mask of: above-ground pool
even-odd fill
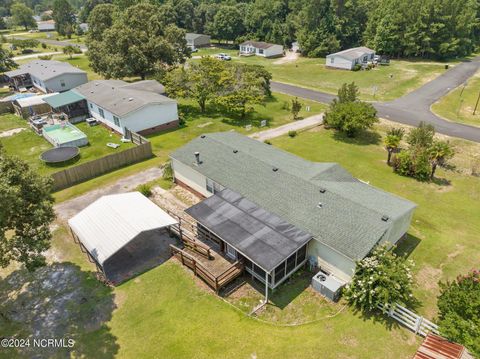
[[[70,123],[61,124],[49,125],[43,127],[43,135],[47,141],[56,147],[61,147],[68,146],[79,147],[84,146],[88,144],[88,139],[86,135],[76,127]]]

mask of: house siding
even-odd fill
[[[57,92],[64,92],[88,82],[87,75],[86,73],[77,73],[75,74],[67,74],[63,75],[44,81],[32,75],[31,76],[32,81],[33,85],[42,91],[46,93]],[[62,80],[65,86],[62,86]]]
[[[172,158],[172,167],[174,174],[175,180],[179,180],[185,185],[189,187],[200,194],[205,197],[209,197],[213,194],[206,190],[206,178],[207,177],[196,171],[191,167],[184,164]],[[194,166],[194,162],[195,160],[194,155],[192,152],[192,166]]]
[[[329,67],[344,69],[351,70],[353,67],[355,63],[353,60],[349,60],[342,57],[333,55],[331,57],[330,55],[326,57],[326,66]],[[333,63],[332,61],[333,58]]]
[[[340,279],[345,281],[349,281],[353,275],[356,264],[353,260],[344,256],[336,251],[326,246],[314,238],[309,244],[307,252],[307,255],[315,259],[320,267],[331,273]]]

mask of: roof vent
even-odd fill
[[[206,137],[205,135],[202,135],[200,136],[202,139]]]
[[[129,102],[135,100],[131,97],[129,98],[128,99]]]
[[[233,153],[236,153],[234,154],[238,153],[238,150],[234,149],[236,150],[233,150]]]
[[[323,208],[323,203],[321,202],[320,201],[317,205],[318,208]]]
[[[196,162],[195,163],[196,165],[200,165],[202,163],[200,159],[200,152],[194,152]]]
[[[387,222],[389,220],[389,216],[385,215],[383,215],[381,219],[383,220],[381,221]]]
[[[325,188],[321,188],[319,189],[320,193],[325,193],[326,191],[326,189]]]
[[[276,171],[277,173],[278,169],[277,167],[273,167],[272,169],[275,173]]]

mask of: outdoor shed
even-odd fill
[[[19,98],[14,101],[13,104],[14,109],[17,114],[18,115],[26,119],[30,116],[35,115],[40,115],[46,113],[51,112],[51,108],[49,104],[45,101],[48,97],[56,95],[56,92],[51,94],[47,94],[35,96]]]
[[[90,259],[105,276],[108,280],[116,284],[158,265],[170,257],[169,245],[177,243],[170,234],[170,227],[179,224],[176,220],[139,192],[131,192],[122,194],[106,195],[95,201],[68,221],[73,237],[88,254]]]
[[[375,51],[366,47],[357,47],[345,50],[335,53],[327,55],[326,60],[326,66],[334,68],[351,70],[357,65],[365,64],[373,60],[375,55]]]
[[[208,35],[192,33],[187,33],[186,36],[187,46],[193,51],[200,47],[205,47],[210,45],[210,41],[211,37]]]

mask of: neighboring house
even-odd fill
[[[46,101],[48,98],[56,95],[56,93],[50,93],[36,96],[26,97],[19,98],[13,101],[13,108],[16,114],[26,119],[33,115],[39,115],[51,112],[51,107]]]
[[[74,89],[72,91],[82,96],[86,100],[89,115],[117,132],[125,135],[127,129],[144,135],[178,127],[178,119],[177,102],[163,95],[165,91],[164,87],[156,81],[148,80],[130,83],[119,80],[98,80],[89,82]],[[66,105],[65,101],[60,105]]]
[[[246,270],[265,283],[265,275],[270,276],[269,287],[274,288],[308,260],[326,272],[345,282],[351,279],[357,261],[366,257],[377,244],[388,242],[394,245],[404,236],[409,227],[415,207],[414,203],[373,187],[355,178],[336,163],[318,163],[308,161],[286,152],[234,132],[204,134],[171,154],[175,182],[208,199],[186,210],[203,227],[220,237],[220,241],[226,243],[223,247],[231,256],[246,260]]]
[[[55,31],[55,21],[53,20],[47,20],[45,21],[36,21],[38,31],[42,32]]]
[[[9,79],[10,85],[16,90],[22,90],[30,87],[34,87],[45,93],[60,92],[67,91],[75,87],[82,85],[88,81],[86,72],[65,62],[49,60],[36,60],[22,65],[17,69],[4,73]]]
[[[202,47],[210,46],[210,42],[211,38],[209,35],[190,33],[186,33],[186,37],[187,45],[192,51],[195,51],[197,48]]]
[[[365,64],[370,61],[373,61],[375,55],[375,51],[366,47],[357,47],[330,54],[326,56],[326,66],[329,67],[343,69],[351,70],[358,64]]]
[[[250,41],[246,41],[240,44],[240,50],[239,52],[241,56],[248,56],[253,55],[265,57],[267,58],[283,56],[284,50],[282,45],[274,44],[264,42]]]
[[[301,48],[299,43],[296,40],[294,43],[293,41],[291,48],[292,52],[299,53],[301,52]]]

